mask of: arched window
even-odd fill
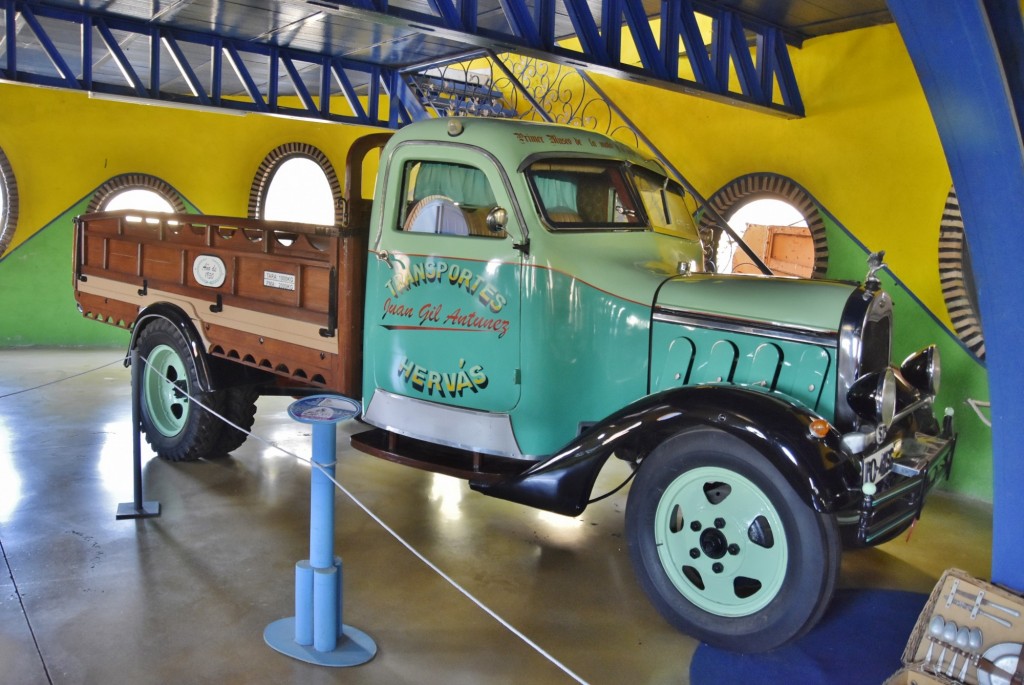
[[[708,198],[708,202],[729,224],[734,231],[746,236],[745,241],[776,274],[819,278],[825,275],[828,263],[828,243],[823,218],[818,207],[806,190],[790,179],[776,174],[758,173],[737,178]],[[760,273],[743,250],[739,249],[708,211],[704,211],[699,222],[709,268],[721,273]]]
[[[110,211],[125,209],[135,209],[147,211],[177,213],[185,213],[187,208],[179,193],[170,185],[158,178],[144,174],[123,174],[109,180],[99,187],[92,197],[88,206],[87,212]]]
[[[727,222],[735,233],[746,242],[775,275],[793,276],[807,278],[812,276],[814,265],[814,246],[806,219],[794,206],[783,200],[771,198],[761,198],[743,204],[737,208]],[[762,272],[730,235],[723,230],[717,246],[715,262],[719,273],[737,273],[758,274]]]
[[[4,254],[12,239],[17,225],[18,209],[18,199],[17,186],[14,175],[7,158],[2,149],[0,149],[0,257]]]
[[[290,221],[330,226],[340,223],[341,188],[333,166],[322,151],[312,146],[299,143],[290,143],[274,149],[266,156],[258,169],[250,191],[249,212],[250,218]]]
[[[173,213],[173,208],[170,202],[162,196],[154,191],[143,189],[128,189],[113,195],[108,199],[103,208],[106,212],[125,209],[136,209],[157,212]]]

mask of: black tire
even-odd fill
[[[256,411],[256,401],[260,395],[256,386],[239,386],[226,389],[218,393],[221,397],[221,413],[225,418],[246,431],[250,431],[254,423]],[[241,446],[247,440],[248,432],[243,432],[227,424],[223,424],[220,435],[216,444],[207,456],[211,458],[223,457]]]
[[[160,458],[171,461],[192,461],[208,455],[218,442],[223,424],[212,414],[196,405],[182,390],[213,411],[220,412],[221,397],[216,393],[201,392],[196,367],[183,335],[169,322],[163,319],[155,319],[139,333],[137,345],[141,357],[147,360],[140,371],[139,393],[141,426],[147,441]]]
[[[641,464],[627,502],[626,525],[630,555],[639,582],[658,611],[676,628],[709,644],[731,651],[753,653],[774,649],[807,633],[822,616],[834,592],[840,568],[841,546],[835,516],[819,514],[796,493],[779,471],[751,445],[713,428],[680,433],[657,448]]]

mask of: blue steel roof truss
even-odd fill
[[[483,49],[519,54],[792,117],[804,114],[788,51],[787,32],[705,0],[390,0],[243,0],[238,14],[230,20],[209,20],[209,0],[183,0],[176,15],[152,15],[151,5],[117,1],[90,8],[91,0],[0,0],[5,25],[0,52],[0,77],[14,81],[180,103],[393,127],[426,115],[426,111],[401,76]],[[635,63],[624,63],[622,35],[630,36],[640,59]],[[713,23],[708,46],[697,24],[701,16]],[[661,19],[661,32],[655,36],[650,19]],[[309,29],[315,19],[319,32]]]
[[[5,12],[4,50],[0,54],[0,77],[17,82],[87,91],[106,95],[160,100],[165,102],[315,118],[380,127],[411,120],[407,112],[386,112],[382,120],[380,103],[371,101],[366,107],[357,90],[364,87],[370,99],[382,97],[381,81],[392,81],[393,69],[299,50],[149,24],[138,20],[15,0],[4,0]],[[31,31],[36,43],[33,47],[47,56],[50,69],[19,69],[18,41],[13,39],[19,17]],[[51,28],[65,22],[78,25],[79,44],[72,54],[58,46],[41,20],[45,18]],[[115,64],[120,79],[98,78],[96,63],[108,60]],[[161,68],[166,55],[181,86],[167,89],[168,72]],[[200,52],[205,55],[209,74],[205,83],[193,61]],[[124,45],[142,40],[149,47],[130,58]],[[250,66],[255,62],[263,65],[269,77],[260,85]],[[334,96],[347,103],[349,112],[340,114],[330,108]],[[279,79],[286,76],[294,99],[282,98]],[[315,71],[316,90],[311,92],[303,73]],[[395,100],[393,108],[405,107],[402,100]],[[238,86],[227,89],[228,81]],[[140,54],[146,63],[140,67]]]

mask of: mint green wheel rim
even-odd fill
[[[716,467],[699,467],[682,474],[669,484],[659,502],[655,516],[655,539],[661,564],[670,581],[685,598],[701,610],[723,617],[738,617],[751,615],[766,607],[777,595],[784,582],[789,557],[786,533],[778,511],[766,494],[750,480],[732,470]]]
[[[155,429],[166,438],[176,436],[184,427],[189,415],[189,398],[181,391],[190,392],[185,366],[178,353],[169,345],[157,345],[149,352],[142,382],[144,399],[150,421]]]

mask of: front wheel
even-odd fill
[[[751,445],[718,430],[703,429],[679,434],[656,449],[642,462],[627,503],[626,524],[630,555],[640,583],[659,612],[678,629],[715,646],[739,652],[765,652],[803,635],[820,619],[832,596],[839,573],[841,549],[835,517],[818,513],[800,497],[777,469]]]
[[[148,324],[140,333],[137,344],[140,355],[144,360],[139,386],[142,430],[148,442],[159,457],[172,461],[192,461],[208,455],[217,445],[223,424],[214,416],[200,407],[191,398],[214,411],[220,411],[219,394],[201,392],[195,362],[181,333],[169,321],[158,319]]]

